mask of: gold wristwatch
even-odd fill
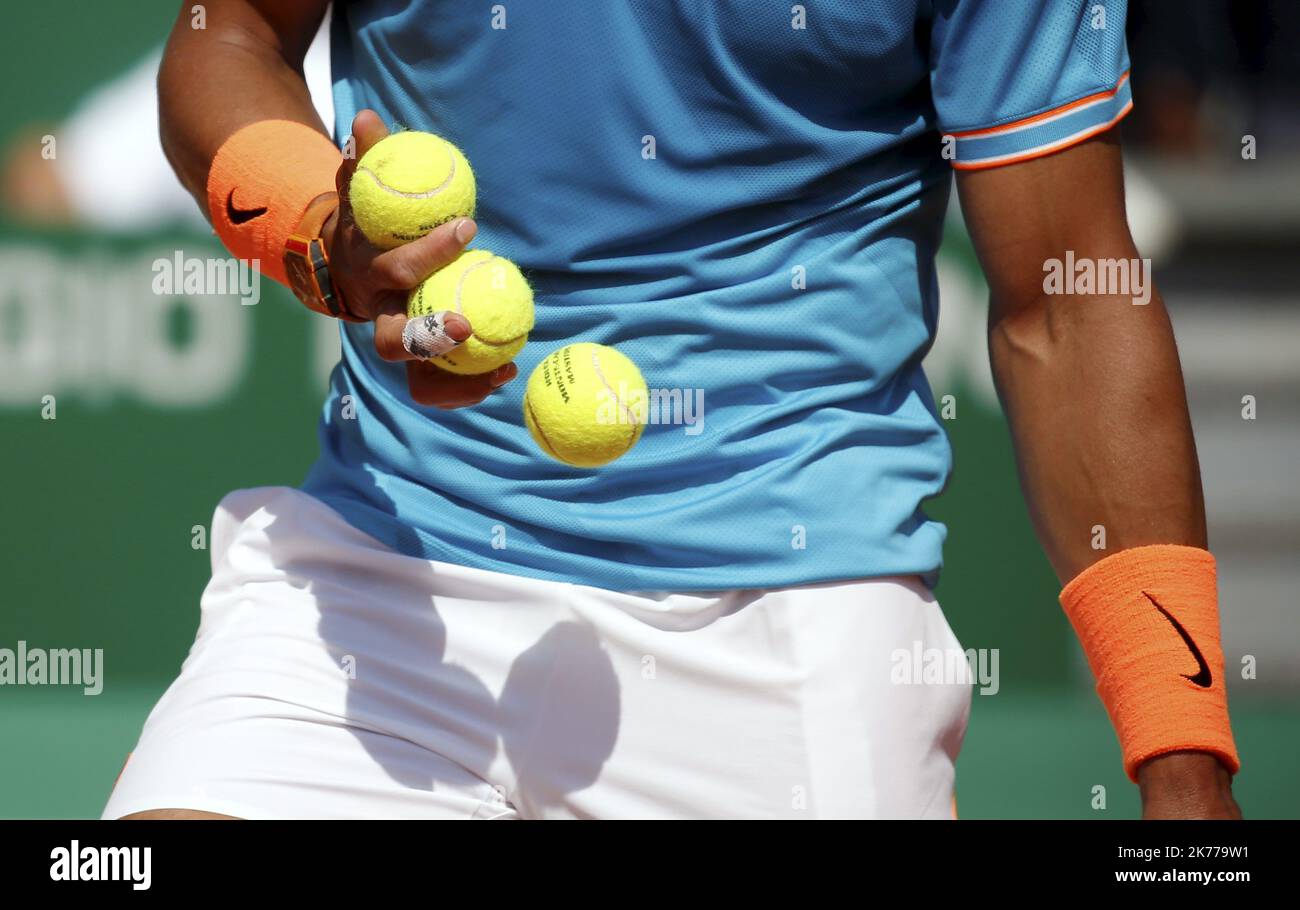
[[[310,310],[353,322],[367,321],[350,313],[340,292],[330,277],[328,256],[320,236],[321,228],[338,206],[338,193],[331,191],[316,197],[309,204],[295,231],[286,241],[283,259],[291,290]]]

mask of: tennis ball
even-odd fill
[[[527,282],[515,264],[486,250],[474,249],[463,253],[454,261],[429,277],[412,291],[408,298],[407,315],[411,318],[449,309],[466,317],[471,327],[472,335],[450,352],[428,361],[456,374],[479,374],[488,372],[512,360],[524,346],[534,323],[533,294]]]
[[[472,216],[475,209],[476,187],[474,175],[466,158],[454,145],[431,133],[404,131],[389,135],[370,148],[358,163],[349,186],[349,197],[355,221],[370,242],[381,249],[391,249],[423,236],[439,225],[458,217]]]
[[[592,343],[577,343],[552,352],[533,370],[526,387],[523,406],[525,425],[545,454],[575,467],[598,467],[619,458],[637,444],[646,423],[648,392],[643,376],[633,362],[614,348]]]

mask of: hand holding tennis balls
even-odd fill
[[[405,327],[404,346],[417,356],[438,352],[427,361],[438,368],[460,375],[482,375],[509,363],[523,346],[533,325],[532,291],[514,263],[485,251],[472,249],[424,280],[408,297],[407,316],[414,324]],[[431,133],[399,132],[381,139],[361,157],[348,187],[354,220],[372,244],[381,248],[394,248],[422,237],[442,223],[472,214],[477,197],[474,176],[466,158],[454,145]],[[465,339],[450,337],[440,314],[452,312],[467,319],[472,333]],[[461,341],[457,348],[443,352],[452,341]],[[416,317],[434,317],[415,324]]]
[[[518,373],[514,364],[508,363],[480,375],[456,375],[427,362],[403,346],[403,332],[407,325],[406,307],[409,294],[435,272],[457,260],[476,233],[476,226],[469,216],[455,216],[413,240],[385,250],[368,238],[348,197],[359,165],[372,152],[392,136],[374,111],[364,110],[352,122],[355,156],[343,160],[335,182],[340,192],[339,207],[320,231],[329,259],[329,272],[350,313],[374,322],[374,345],[382,359],[405,364],[410,395],[419,404],[447,408],[475,405]],[[472,328],[466,315],[450,312],[440,317],[444,346],[470,339]],[[416,233],[440,217],[425,207],[414,221]],[[460,209],[471,212],[474,206],[461,195]],[[423,200],[414,199],[417,209],[435,197],[437,193]],[[401,190],[421,195],[432,188]],[[462,179],[469,173],[467,167],[456,171]],[[403,148],[408,140],[389,146]],[[438,204],[452,198],[446,195]]]
[[[624,455],[637,443],[645,426],[648,409],[648,389],[640,371],[630,359],[612,347],[583,342],[554,351],[535,368],[528,381],[524,398],[524,421],[531,435],[546,454],[569,465],[587,468],[602,466]]]

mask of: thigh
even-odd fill
[[[952,653],[960,647],[932,596],[913,579],[879,579],[777,590],[646,597],[575,588],[572,600],[609,662],[616,694],[606,712],[617,716],[617,731],[591,787],[564,795],[526,787],[515,801],[524,813],[640,817],[888,818],[952,817],[954,767],[969,710],[970,689],[962,680],[914,685],[902,683],[895,672],[899,653],[920,647]],[[544,719],[567,709],[538,698],[532,709]]]
[[[247,818],[467,818],[513,816],[502,786],[488,779],[496,750],[492,697],[480,680],[444,658],[446,630],[433,603],[437,585],[433,564],[394,553],[351,528],[324,506],[299,491],[277,488],[233,493],[218,510],[213,527],[213,576],[201,602],[200,631],[180,674],[153,710],[103,813],[110,818],[172,809]]]
[[[510,817],[515,814],[501,790],[442,756],[402,739],[349,726],[344,720],[271,699],[223,695],[206,702],[173,702],[173,710],[183,710],[183,717],[167,713],[151,721],[123,771],[103,812],[105,818],[139,817],[170,818],[209,817],[315,819],[364,818],[449,819]]]

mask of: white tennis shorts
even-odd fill
[[[951,818],[954,813],[954,766],[970,708],[969,684],[899,684],[890,677],[897,650],[960,648],[937,604],[919,580],[894,578],[715,593],[627,593],[498,573],[400,555],[352,527],[323,503],[293,488],[261,488],[234,492],[218,506],[211,531],[213,576],[202,598],[200,631],[179,676],[156,705],[103,813],[110,818],[157,808],[185,808],[251,818],[895,818]]]

